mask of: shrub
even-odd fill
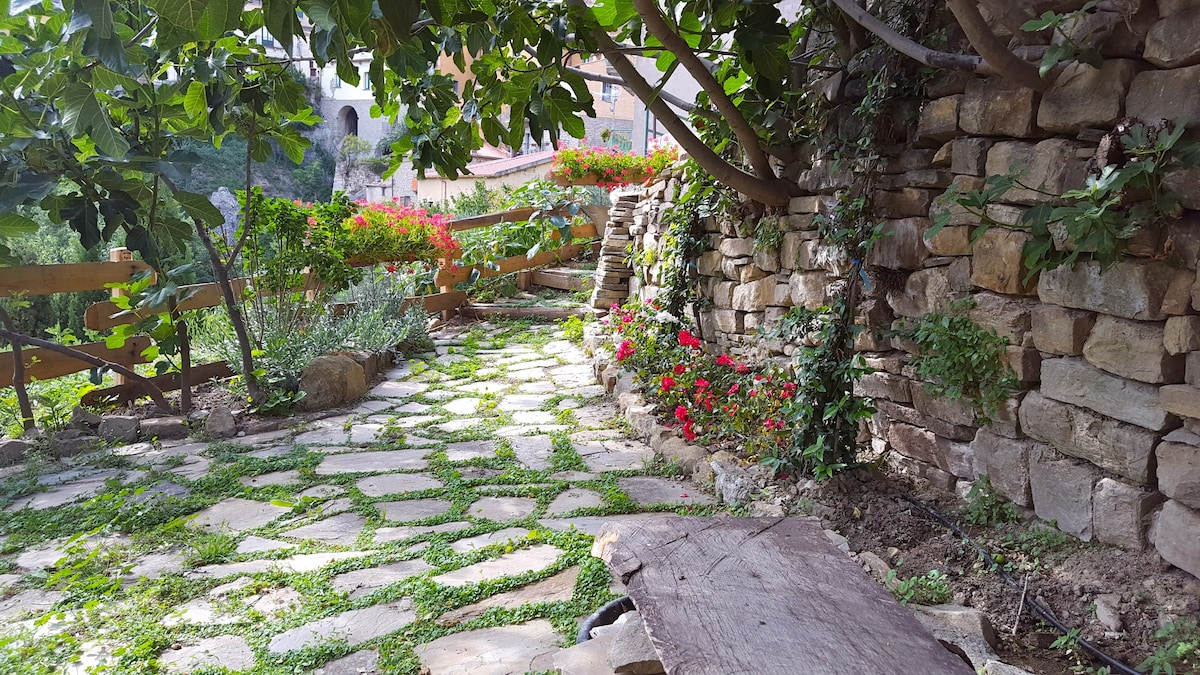
[[[344,220],[344,242],[343,252],[347,260],[364,262],[405,261],[435,261],[439,259],[452,259],[460,247],[448,229],[449,219],[441,214],[431,214],[424,209],[397,204],[357,201],[357,211]]]
[[[598,146],[583,146],[561,149],[556,152],[552,167],[552,172],[567,179],[573,179],[595,176],[601,187],[616,187],[652,178],[679,160],[678,148],[673,145],[660,145],[652,148],[648,155],[623,152],[615,148]]]

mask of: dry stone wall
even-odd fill
[[[1200,129],[1200,1],[1160,0],[1157,6],[1144,0],[1133,21],[1098,11],[1088,20],[1104,26],[1103,66],[1071,65],[1048,91],[1037,93],[994,77],[942,76],[929,83],[910,142],[890,153],[873,202],[887,235],[866,260],[874,283],[860,311],[866,330],[857,346],[875,372],[861,379],[860,393],[874,397],[879,411],[868,427],[872,446],[888,453],[896,467],[945,489],[961,491],[983,474],[1007,498],[1076,537],[1137,550],[1153,548],[1167,561],[1200,577],[1200,285],[1196,278],[1200,231],[1200,170],[1175,172],[1165,182],[1186,207],[1179,220],[1143,227],[1124,258],[1108,268],[1086,261],[1027,279],[1021,252],[1030,235],[1014,227],[992,227],[972,245],[979,219],[953,208],[949,226],[928,237],[933,215],[947,207],[935,199],[950,186],[981,188],[987,176],[1024,170],[1023,183],[1056,193],[1082,186],[1099,140],[1124,118],[1185,120]],[[737,220],[713,218],[706,225],[711,247],[695,263],[705,301],[699,314],[704,338],[721,350],[746,353],[765,344],[754,335],[794,306],[816,308],[826,303],[846,274],[848,261],[819,238],[815,218],[833,207],[836,192],[849,183],[830,161],[818,159],[798,175],[806,195],[794,198],[778,225],[783,233],[779,246],[761,250]],[[910,363],[915,346],[888,333],[902,321],[920,317],[968,296],[975,301],[972,320],[1008,338],[1007,357],[1023,389],[987,426],[980,426],[970,405],[931,397]],[[635,248],[634,296],[653,296],[657,278],[652,253],[663,232],[656,215],[678,190],[676,177],[650,187],[630,212],[629,233]],[[1022,212],[1046,197],[1033,190],[1014,186],[987,213],[1000,223],[1016,224]]]

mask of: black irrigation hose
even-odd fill
[[[953,532],[971,545],[984,558],[1007,584],[1019,590],[1023,587],[1004,568],[997,563],[990,553],[981,547],[964,531],[956,524],[931,507],[919,500],[908,495],[900,495],[902,499],[919,508],[936,521]],[[1141,671],[1129,666],[1106,653],[1082,638],[1077,638],[1075,644],[1112,668],[1114,673],[1120,673],[1124,675],[1144,675]],[[1054,617],[1046,607],[1023,593],[1024,604],[1032,611],[1064,635],[1070,634],[1071,629]]]

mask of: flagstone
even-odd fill
[[[454,392],[443,390],[428,391],[424,395],[425,398],[433,400],[442,400],[454,398],[458,395]]]
[[[251,535],[240,542],[235,550],[237,554],[254,553],[273,550],[283,550],[295,548],[294,544]]]
[[[352,510],[355,506],[354,501],[347,497],[342,497],[325,502],[318,505],[308,513],[326,517]]]
[[[287,428],[283,428],[272,431],[267,431],[238,437],[235,442],[239,444],[248,445],[256,445],[266,443],[273,442],[286,437],[292,433],[291,429]]]
[[[429,571],[435,568],[420,558],[416,558],[353,571],[337,575],[331,579],[331,586],[339,592],[348,593],[350,599],[356,599],[370,594],[392,584]]]
[[[238,479],[242,485],[249,486],[285,485],[302,481],[299,470],[289,470],[266,473],[254,476],[243,476]]]
[[[452,551],[463,553],[494,544],[502,543],[514,540],[524,539],[530,532],[527,528],[511,527],[488,533],[462,539],[453,542],[449,545]]]
[[[568,430],[572,427],[560,424],[540,424],[538,425],[513,425],[501,427],[495,431],[496,435],[505,438],[525,435],[554,433]]]
[[[477,500],[468,507],[467,513],[473,517],[484,518],[496,521],[503,521],[528,517],[533,513],[537,506],[537,499],[518,497],[496,497],[483,497]]]
[[[435,582],[445,586],[458,587],[544,569],[556,561],[563,550],[548,544],[541,544],[505,554],[497,558],[477,563],[463,568],[438,575],[431,579]]]
[[[501,382],[487,381],[469,383],[458,387],[459,390],[477,394],[494,394],[506,391],[511,386]]]
[[[420,491],[445,487],[442,482],[427,474],[384,474],[361,479],[356,484],[358,488],[366,497],[380,497],[386,495]]]
[[[521,383],[517,388],[518,392],[525,394],[543,394],[557,391],[558,386],[552,382],[546,381],[530,381]]]
[[[556,407],[560,410],[572,410],[580,408],[584,405],[581,400],[574,398],[567,398],[560,401]]]
[[[553,412],[536,410],[534,411],[517,411],[512,414],[513,423],[520,425],[531,425],[554,424],[558,421],[556,416]]]
[[[416,447],[425,447],[438,444],[442,441],[440,441],[410,434],[404,434],[400,437],[405,445]]]
[[[365,400],[351,410],[352,413],[359,414],[365,414],[376,413],[387,409],[394,405],[394,401],[382,400]]]
[[[268,503],[240,498],[229,498],[200,511],[188,524],[193,527],[217,531],[241,532],[258,528],[274,520],[288,511],[289,509]]]
[[[215,637],[200,639],[193,645],[183,647],[177,650],[166,650],[159,656],[159,663],[166,668],[168,674],[179,674],[190,673],[203,668],[224,668],[230,671],[239,671],[252,667],[256,660],[249,645],[242,636],[223,635]]]
[[[149,554],[136,558],[131,562],[132,566],[124,577],[128,583],[139,579],[153,579],[181,571],[186,567],[187,556],[178,552],[164,553]]]
[[[375,503],[374,506],[381,511],[386,520],[394,522],[410,522],[442,515],[448,511],[453,505],[450,501],[439,499],[417,499],[404,501],[380,502]]]
[[[59,591],[50,591],[39,589],[29,589],[20,592],[10,598],[0,601],[0,621],[8,621],[27,613],[41,613],[48,610],[64,597],[64,593]]]
[[[357,424],[351,427],[349,435],[349,443],[354,444],[366,444],[375,441],[381,434],[386,427],[382,424]]]
[[[409,402],[393,410],[394,413],[407,415],[423,413],[431,408],[433,406],[417,402]]]
[[[603,396],[607,393],[603,386],[598,384],[592,384],[563,390],[558,393],[567,396],[580,396],[586,398],[591,398]]]
[[[648,448],[644,451],[632,451],[616,452],[606,451],[582,456],[584,461],[590,470],[597,472],[624,470],[638,470],[644,468],[646,464],[654,460],[654,452]]]
[[[526,604],[564,602],[571,600],[580,569],[577,565],[548,578],[513,590],[494,595],[483,600],[446,612],[436,619],[437,624],[446,627],[455,625],[477,618],[493,607],[513,609]]]
[[[444,432],[451,433],[478,426],[485,420],[478,418],[465,418],[463,419],[455,420],[434,426],[434,428]]]
[[[593,490],[578,488],[572,488],[561,493],[547,506],[547,514],[552,516],[576,510],[582,508],[592,508],[601,506],[603,502],[603,495]]]
[[[363,472],[393,471],[413,469],[425,469],[428,465],[428,460],[424,459],[425,450],[413,449],[409,450],[399,450],[347,453],[327,456],[315,470],[316,474],[327,475],[342,473]]]
[[[553,445],[551,437],[543,435],[528,437],[514,437],[511,442],[513,451],[519,461],[527,467],[538,471],[550,468],[551,464],[550,459],[553,453]]]
[[[557,651],[558,635],[547,620],[537,619],[524,624],[475,630],[447,635],[415,648],[422,666],[429,675],[507,675],[543,669],[534,667],[534,661],[540,657]]]
[[[185,576],[220,577],[236,574],[253,574],[275,570],[285,573],[304,573],[316,570],[333,562],[370,555],[370,551],[351,551],[345,552],[300,554],[279,560],[257,560],[209,565],[200,567],[185,573]]]
[[[345,493],[346,489],[337,485],[327,485],[323,484],[309,487],[297,493],[297,497],[324,498],[335,497]]]
[[[643,476],[641,477],[630,477],[618,479],[618,486],[635,502],[641,505],[664,503],[673,504],[714,504],[714,499],[694,486],[690,486],[682,481],[659,477]]]
[[[495,443],[491,441],[467,441],[463,442],[451,443],[444,448],[449,461],[462,461],[474,459],[489,458],[494,458],[496,447]]]
[[[581,516],[566,518],[545,518],[538,521],[540,525],[549,529],[559,531],[565,531],[573,528],[588,534],[595,536],[606,522],[618,522],[634,520],[639,520],[656,517],[654,513],[643,513],[641,514],[626,514],[606,516]]]
[[[518,492],[520,496],[530,496],[533,492],[544,489],[549,489],[557,487],[556,483],[539,482],[534,483],[485,484],[475,487],[475,490],[481,494],[494,494]]]
[[[112,470],[98,473],[92,473],[89,477],[68,482],[63,482],[47,491],[34,493],[16,499],[12,504],[7,507],[6,511],[17,511],[25,508],[38,510],[62,506],[94,496],[103,490],[108,480],[114,478],[118,479],[124,476],[125,472]]]
[[[292,451],[293,446],[287,445],[279,445],[258,450],[247,453],[247,456],[256,458],[263,459],[285,455]],[[321,450],[326,450],[326,448],[318,448]]]
[[[398,541],[425,534],[433,533],[454,532],[472,527],[473,523],[462,521],[454,521],[437,525],[419,526],[383,527],[375,529],[374,538],[377,543],[385,543]]]
[[[547,358],[531,361],[525,361],[512,363],[507,365],[507,370],[511,373],[514,371],[520,371],[533,368],[538,368],[551,367],[560,365],[556,358]]]
[[[573,482],[590,481],[599,479],[599,474],[581,471],[569,470],[552,473],[549,477],[553,479]]]
[[[365,518],[359,515],[351,513],[342,513],[310,524],[283,532],[281,536],[297,539],[313,539],[336,545],[349,545],[357,541],[359,533],[366,522]]]
[[[442,415],[416,415],[414,416],[399,417],[390,424],[395,428],[409,429],[424,425],[444,419]]]
[[[345,443],[347,440],[347,433],[342,427],[336,428],[321,428],[302,433],[295,437],[294,443],[302,445],[307,444],[328,444]]]
[[[311,675],[376,675],[381,672],[378,668],[378,652],[374,650],[361,650],[344,657],[330,661],[313,671]]]
[[[327,641],[340,640],[351,646],[355,646],[397,631],[416,620],[416,615],[408,598],[398,601],[344,612],[314,621],[274,636],[268,646],[268,651],[275,654],[281,654],[306,647],[315,646]]]
[[[406,398],[423,392],[429,388],[427,384],[415,382],[406,382],[386,381],[372,388],[368,393],[371,396],[386,398]]]

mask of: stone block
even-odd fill
[[[1084,186],[1086,175],[1085,162],[1078,158],[1079,143],[1066,139],[1054,138],[1035,143],[1016,141],[1002,141],[993,145],[988,154],[986,169],[987,175],[1001,175],[1016,172],[1021,173],[1021,180],[1028,188],[1014,186],[1001,197],[1002,201],[1030,205],[1044,201],[1047,197],[1036,190],[1058,194]]]
[[[971,254],[971,244],[970,239],[973,228],[969,226],[946,226],[933,235],[925,239],[926,248],[935,256],[963,256]]]
[[[1186,355],[1185,364],[1185,381],[1192,386],[1200,386],[1200,352],[1190,352]]]
[[[776,283],[775,278],[773,276],[738,285],[732,291],[732,308],[740,311],[753,312],[763,311],[772,302]]]
[[[828,276],[823,272],[794,272],[791,276],[789,282],[791,294],[791,301],[793,305],[800,306],[813,310],[817,310],[828,302]]]
[[[1200,577],[1200,538],[1196,534],[1200,529],[1200,513],[1174,500],[1167,500],[1156,517],[1153,529],[1152,540],[1155,548],[1161,557],[1171,564],[1195,576]]]
[[[889,426],[889,441],[894,449],[901,454],[933,464],[941,470],[959,478],[974,479],[976,475],[975,458],[969,443],[956,442],[940,437],[928,430],[901,423],[894,423]]]
[[[697,270],[700,276],[715,276],[721,273],[721,264],[723,257],[722,253],[718,250],[712,250],[702,253],[697,260]]]
[[[1072,459],[1049,460],[1046,453],[1042,452],[1031,458],[1030,483],[1034,509],[1037,516],[1045,521],[1055,521],[1059,530],[1085,541],[1091,541],[1093,537],[1093,490],[1101,475],[1097,470],[1085,463]]]
[[[1104,543],[1131,550],[1142,550],[1146,547],[1147,534],[1153,510],[1161,501],[1155,493],[1109,478],[1102,478],[1096,485],[1093,495],[1093,526],[1096,539]]]
[[[803,196],[792,197],[789,203],[789,214],[814,214],[822,212],[822,198],[817,195],[807,195]]]
[[[1165,496],[1193,508],[1200,508],[1200,436],[1183,430],[1178,430],[1166,436],[1156,449],[1158,482],[1159,488]]]
[[[956,174],[975,176],[986,176],[986,165],[987,153],[994,141],[986,138],[956,138],[952,143],[952,152],[951,171]]]
[[[950,267],[936,267],[918,270],[909,275],[902,290],[889,291],[886,300],[897,316],[911,317],[916,318],[932,312],[946,309],[952,301],[965,295],[965,293],[955,291],[953,286]]]
[[[874,207],[877,214],[886,218],[904,219],[915,217],[923,218],[928,215],[934,199],[940,195],[943,191],[909,187],[905,187],[898,190],[878,191],[874,194]]]
[[[1162,407],[1167,411],[1174,414],[1195,419],[1200,419],[1200,388],[1185,384],[1162,386],[1159,391]]]
[[[974,79],[967,83],[959,111],[960,127],[968,134],[984,136],[1006,136],[1026,138],[1035,136],[1037,132],[1035,121],[1038,94],[1033,90],[1019,86],[999,77]]]
[[[1032,337],[1034,345],[1040,352],[1063,355],[1080,355],[1096,319],[1095,313],[1068,309],[1052,305],[1040,304],[1031,311]]]
[[[1200,209],[1200,166],[1175,170],[1163,175],[1163,185],[1166,190],[1178,197],[1182,206],[1188,209]],[[1189,267],[1195,268],[1197,257],[1195,243],[1188,247],[1186,253],[1179,251],[1179,242],[1177,241],[1175,250]],[[1194,241],[1195,235],[1189,238]]]
[[[1200,64],[1200,41],[1195,40],[1200,28],[1200,8],[1189,8],[1176,13],[1155,23],[1146,36],[1143,58],[1158,67],[1166,69],[1181,68]]]
[[[753,256],[754,260],[753,266],[766,272],[774,273],[778,271],[780,262],[779,251],[777,248],[773,247],[768,249],[755,252]]]
[[[885,400],[876,400],[875,405],[878,411],[884,415],[890,420],[928,429],[939,436],[956,441],[970,441],[976,436],[976,428],[969,426],[951,424],[941,419],[924,414],[914,408]]]
[[[716,284],[713,289],[712,298],[713,305],[718,308],[724,309],[728,309],[732,308],[732,302],[734,291],[739,285],[732,281],[724,281]]]
[[[883,238],[868,254],[868,260],[870,264],[891,269],[919,269],[929,256],[929,250],[925,246],[925,233],[931,226],[930,220],[923,217],[906,217],[906,219],[885,221],[882,228]]]
[[[1165,324],[1160,322],[1141,322],[1100,314],[1085,344],[1083,353],[1088,362],[1104,370],[1131,379],[1156,384],[1183,382],[1185,363],[1184,357],[1168,353],[1164,344]]]
[[[740,333],[744,330],[743,313],[730,309],[718,309],[713,312],[715,323],[717,330],[727,333]]]
[[[1042,363],[1042,394],[1057,401],[1084,407],[1116,419],[1152,430],[1159,431],[1179,426],[1179,420],[1163,409],[1159,400],[1159,387],[1115,376],[1093,367],[1078,358],[1049,359]]]
[[[743,318],[743,333],[747,335],[752,335],[756,334],[757,330],[764,325],[765,315],[765,311],[758,311],[756,312],[747,312]]]
[[[1042,361],[1041,354],[1035,348],[1010,345],[1005,348],[1005,361],[1013,371],[1020,385],[1028,387],[1041,381],[1041,367]]]
[[[959,111],[962,95],[952,95],[927,101],[923,104],[917,128],[917,143],[924,145],[938,145],[958,135],[959,131],[958,125]]]
[[[1037,125],[1049,131],[1073,134],[1083,128],[1111,128],[1115,122],[1123,116],[1125,97],[1133,78],[1144,66],[1136,61],[1123,59],[1110,59],[1104,61],[1099,69],[1081,62],[1074,62],[1067,65],[1051,87],[1043,95],[1038,110]]]
[[[969,318],[983,329],[995,331],[997,335],[1007,339],[1011,345],[1022,345],[1027,343],[1026,339],[1031,329],[1031,312],[1038,306],[1035,301],[984,292],[972,296],[976,306],[970,310]]]
[[[975,243],[971,280],[976,286],[1002,293],[1017,295],[1036,295],[1037,274],[1031,277],[1023,263],[1024,257],[1023,252],[1024,246],[1033,238],[1030,234],[1002,228],[994,227],[988,229]]]
[[[1044,271],[1039,278],[1038,291],[1042,302],[1073,308],[1090,310],[1126,318],[1147,321],[1156,321],[1188,313],[1192,286],[1196,276],[1193,271],[1149,261],[1120,261],[1103,270],[1097,262],[1080,263]]]
[[[1031,454],[1038,457],[1047,447],[1030,439],[1012,439],[994,433],[986,429],[979,429],[971,444],[977,466],[980,471],[988,476],[990,482],[997,491],[1015,504],[1026,508],[1032,505],[1029,464]]]
[[[779,283],[776,281],[770,305],[779,307],[791,305],[791,286],[787,283]]]
[[[914,380],[910,388],[913,406],[921,413],[937,418],[952,424],[964,426],[974,426],[977,420],[972,402],[968,399],[951,400],[947,398],[934,396],[928,392],[923,383]]]
[[[763,269],[754,264],[748,264],[738,268],[738,275],[737,279],[740,283],[745,284],[770,276],[770,272]]]
[[[907,403],[911,401],[910,386],[910,380],[903,376],[885,372],[875,372],[861,376],[854,384],[854,391],[855,395],[887,400],[902,403]]]
[[[1188,127],[1200,126],[1200,87],[1194,86],[1200,79],[1200,64],[1169,70],[1146,70],[1135,76],[1131,84],[1129,94],[1126,100],[1126,112],[1128,116],[1149,120],[1164,118],[1170,120],[1186,120]]]
[[[124,444],[132,443],[137,440],[139,418],[135,416],[107,415],[100,420],[98,431],[99,437],[107,441]]]
[[[1129,479],[1138,484],[1147,484],[1153,480],[1152,464],[1155,446],[1162,434],[1105,417],[1084,408],[1055,401],[1037,392],[1029,392],[1019,408],[1019,418],[1022,431],[1031,437],[1049,444],[1062,453],[1086,460],[1100,467]]]
[[[171,440],[186,438],[189,431],[186,419],[179,416],[168,416],[141,420],[139,431],[142,437],[148,439]]]
[[[1170,317],[1165,324],[1164,345],[1168,353],[1174,355],[1200,350],[1200,316],[1188,315],[1189,316]]]
[[[738,238],[730,237],[722,240],[719,245],[718,249],[721,254],[729,258],[753,256],[754,242],[753,238]]]

